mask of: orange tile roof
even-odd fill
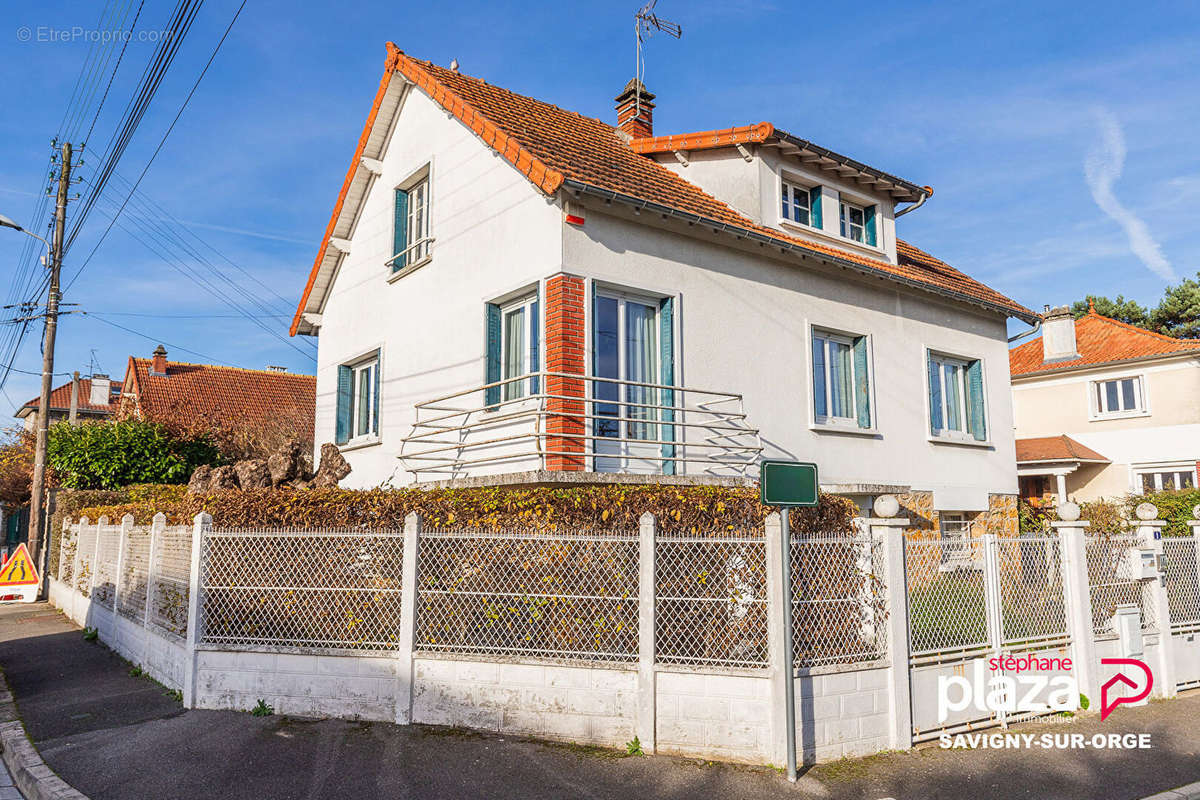
[[[1065,435],[1058,436],[1016,439],[1016,462],[1021,463],[1052,461],[1085,461],[1111,463],[1109,459]]]
[[[756,223],[657,162],[636,152],[621,132],[607,123],[490,84],[483,80],[407,56],[389,41],[385,74],[335,210],[290,329],[294,336],[315,281],[348,187],[359,164],[362,149],[384,96],[390,74],[394,71],[421,88],[450,113],[463,122],[547,195],[553,195],[560,187],[596,189],[686,214],[738,231],[830,259],[838,263],[987,306],[1026,319],[1036,318],[1032,311],[904,242],[900,265],[796,237]]]
[[[89,401],[91,390],[91,378],[80,378],[77,402],[78,411],[94,414],[111,414],[116,411],[121,389],[121,382],[112,380],[109,403],[105,404],[93,404]],[[68,412],[70,407],[71,381],[52,389],[50,396],[50,408],[52,412],[57,411]],[[24,410],[35,411],[40,407],[40,396],[27,401],[18,411],[17,416],[25,416]]]
[[[315,376],[168,361],[166,375],[150,375],[151,359],[131,358],[125,380],[136,397],[139,410],[147,417],[182,414],[201,419],[238,419],[252,421],[290,420],[300,418],[312,419],[315,415]]]
[[[1125,361],[1130,361],[1200,351],[1200,341],[1174,338],[1102,316],[1093,311],[1075,321],[1076,349],[1081,357],[1068,361],[1057,361],[1048,364],[1043,362],[1042,337],[1032,340],[1010,350],[1010,371],[1013,376],[1029,375],[1041,372],[1060,371]]]

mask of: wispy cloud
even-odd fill
[[[1085,177],[1093,198],[1098,207],[1124,230],[1131,250],[1147,268],[1165,280],[1174,280],[1176,275],[1158,243],[1152,236],[1144,221],[1119,201],[1114,192],[1114,185],[1122,173],[1126,156],[1126,144],[1120,123],[1111,111],[1101,108],[1096,113],[1100,139],[1087,154],[1084,165]]]

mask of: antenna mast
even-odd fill
[[[677,39],[681,38],[682,29],[679,24],[658,18],[653,12],[658,0],[649,0],[646,4],[635,13],[635,23],[636,52],[635,61],[635,118],[640,118],[641,110],[640,103],[644,72],[644,61],[642,53],[643,41],[651,37],[655,31],[663,32]]]

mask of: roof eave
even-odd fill
[[[1200,358],[1200,348],[1157,354],[1083,364],[1077,364],[1027,372],[1017,373],[1010,373],[1011,381],[1024,381],[1050,375],[1058,375],[1071,372],[1081,372],[1115,366],[1175,359],[1188,357],[1193,358]]]
[[[935,294],[958,301],[981,307],[989,311],[1017,318],[1032,324],[1039,317],[1032,312],[1024,312],[947,289],[907,278],[897,274],[839,257],[795,243],[773,238],[752,230],[657,203],[571,179],[566,179],[563,184],[565,188],[606,200],[618,202],[639,210],[644,209],[663,214],[691,223],[698,223],[748,239],[823,260],[833,265]]]
[[[902,189],[908,192],[908,196],[897,196],[896,200],[916,202],[923,197],[927,198],[932,196],[934,190],[929,186],[921,186],[886,172],[874,168],[809,141],[777,129],[774,137],[795,147],[856,171],[873,179],[891,184],[896,189]],[[892,192],[895,197],[895,189],[887,189]]]

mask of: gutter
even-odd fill
[[[1072,364],[1066,366],[1011,375],[1010,379],[1012,383],[1024,383],[1046,376],[1072,372],[1085,372],[1108,367],[1140,362],[1147,363],[1170,360],[1183,357],[1200,358],[1200,348],[1146,356],[1137,356],[1125,359],[1118,359],[1101,362],[1082,364]]]
[[[877,169],[798,137],[786,132],[775,129],[775,135],[782,140],[842,165],[879,179],[884,180],[906,190],[920,198],[915,206],[910,207],[904,211],[913,210],[933,193],[932,187],[922,187],[904,179]]]
[[[1027,315],[1013,309],[905,277],[901,275],[774,238],[752,230],[670,207],[665,205],[595,186],[572,179],[566,179],[562,184],[565,189],[610,202],[617,202],[639,211],[646,210],[695,224],[701,224],[716,230],[806,256],[822,259],[833,265],[848,269],[870,277],[875,277],[980,307],[1033,324],[1041,318],[1031,313]]]

